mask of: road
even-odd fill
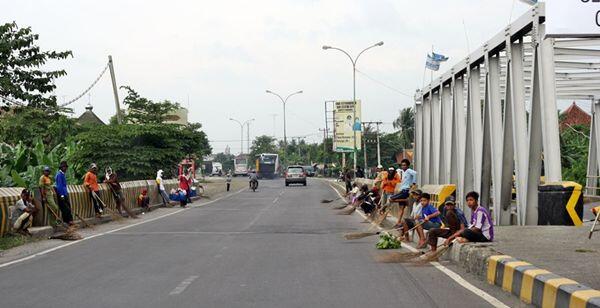
[[[345,232],[360,230],[367,228],[360,216],[337,216],[319,200],[336,196],[327,183],[319,180],[310,180],[307,187],[295,186],[284,188],[283,180],[261,181],[257,192],[246,191],[232,193],[223,199],[204,206],[190,209],[156,220],[83,241],[26,261],[0,268],[0,300],[3,307],[342,307],[483,307],[491,305],[432,266],[417,267],[373,262],[375,238],[351,242],[344,241],[341,235]],[[517,301],[505,304],[518,305]]]

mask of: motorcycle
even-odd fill
[[[256,180],[251,180],[250,182],[250,186],[253,191],[254,192],[255,192],[258,186],[258,181]]]

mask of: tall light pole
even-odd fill
[[[356,121],[356,64],[360,56],[365,52],[370,49],[375,47],[382,46],[385,42],[381,41],[364,49],[354,58],[347,52],[339,48],[325,45],[321,48],[324,50],[332,49],[337,50],[345,54],[350,60],[352,64],[353,68],[353,93],[354,111],[354,115],[353,120]],[[354,172],[357,168],[357,153],[356,132],[353,124],[354,142],[354,148],[353,152],[354,164],[353,162]]]
[[[286,152],[287,154],[287,143],[286,124],[286,104],[289,98],[295,95],[303,93],[303,91],[301,90],[288,95],[284,100],[282,96],[276,93],[266,89],[266,93],[274,95],[278,97],[281,101],[283,105],[283,109],[284,135],[284,159],[287,159]]]
[[[240,154],[243,154],[243,129],[244,125],[245,125],[251,121],[254,121],[254,119],[248,120],[243,123],[235,119],[231,118],[229,120],[233,121],[239,124],[241,129],[241,133],[240,144],[241,148],[240,150]]]
[[[250,123],[256,120],[254,118],[247,121],[246,120],[247,130],[247,149],[248,155],[250,152]]]

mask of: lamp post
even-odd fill
[[[283,105],[283,118],[284,126],[283,124],[284,132],[284,156],[283,154],[285,161],[287,158],[286,154],[287,152],[287,144],[286,125],[286,104],[289,98],[293,96],[298,94],[302,94],[304,92],[301,90],[288,95],[284,100],[282,96],[276,93],[266,89],[266,93],[274,95],[278,97],[281,101]]]
[[[235,119],[231,118],[229,120],[233,121],[239,124],[241,129],[241,133],[240,144],[241,148],[240,150],[240,154],[243,154],[243,129],[244,125],[248,124],[249,126],[249,122],[253,121],[256,119],[251,119],[244,122],[243,123]],[[248,149],[249,151],[249,148]]]
[[[254,118],[247,121],[246,120],[247,130],[247,149],[248,155],[250,152],[250,123],[256,120]]]
[[[356,121],[356,64],[360,56],[365,52],[370,49],[376,47],[381,46],[385,43],[382,41],[379,42],[364,49],[354,58],[347,52],[342,49],[335,47],[325,45],[321,48],[324,50],[332,49],[337,50],[345,54],[350,60],[352,64],[353,68],[353,93],[354,111],[354,115],[353,120]],[[353,125],[354,140],[354,144],[353,157],[354,161],[353,166],[355,172],[357,168],[357,153],[356,132]]]

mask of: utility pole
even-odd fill
[[[108,64],[110,72],[112,82],[114,98],[115,100],[116,114],[117,122],[118,124],[122,124],[122,116],[120,108],[120,104],[119,100],[118,93],[117,85],[114,71],[114,67],[112,57],[110,54],[108,57]]]
[[[256,119],[251,119],[246,122],[247,126],[247,153],[250,153],[250,123]]]
[[[362,125],[363,125],[363,129],[361,133],[363,134],[362,137],[363,144],[364,164],[364,172],[366,173],[368,169],[367,158],[367,152],[366,135],[366,131],[367,123],[363,122]]]
[[[276,134],[276,120],[277,114],[271,114],[271,115],[273,118],[273,138],[275,138]]]
[[[379,130],[379,126],[384,123],[380,121],[376,121],[374,122],[363,122],[364,125],[376,125],[376,131],[377,149],[377,157],[378,165],[381,165],[381,160],[380,145]]]

